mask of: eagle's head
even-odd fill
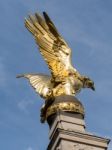
[[[83,87],[85,88],[89,88],[95,91],[95,88],[94,83],[90,78],[83,76]]]

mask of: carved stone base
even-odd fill
[[[85,129],[85,125],[84,120],[82,116],[83,115],[78,114],[60,111],[59,111],[56,116],[51,126],[49,135],[50,141],[49,146],[48,144],[47,150],[107,150],[108,144],[110,140],[105,138],[99,137],[86,132]]]

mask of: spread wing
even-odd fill
[[[44,98],[48,98],[47,97],[49,93],[50,95],[51,89],[53,86],[53,84],[51,82],[51,77],[46,75],[40,74],[24,74],[22,75],[18,75],[17,78],[24,77],[28,79],[31,85],[40,96]]]
[[[67,44],[62,37],[61,37],[53,23],[47,14],[44,11],[43,16],[42,16],[37,13],[33,16],[30,15],[28,19],[25,19],[25,25],[27,28],[33,35],[35,39],[37,44],[38,44],[40,52],[43,56],[48,65],[48,66],[51,70],[52,77],[56,80],[61,81],[67,76],[68,76],[69,70],[72,70],[77,71],[72,67],[71,62],[71,49],[69,48]]]

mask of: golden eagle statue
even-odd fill
[[[55,26],[45,11],[42,16],[36,12],[34,16],[30,15],[28,19],[25,19],[25,25],[28,30],[32,33],[36,42],[39,47],[39,50],[51,71],[51,76],[46,75],[42,74],[25,74],[17,76],[18,78],[20,77],[24,77],[28,79],[31,85],[40,96],[46,100],[49,100],[54,97],[62,95],[76,95],[83,88],[91,88],[92,90],[96,89],[94,87],[94,82],[89,78],[85,76],[80,75],[80,73],[74,68],[73,67],[71,63],[71,50],[68,45],[62,37],[57,30]]]

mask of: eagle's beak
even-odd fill
[[[95,87],[94,85],[90,88],[94,91],[95,91]]]

